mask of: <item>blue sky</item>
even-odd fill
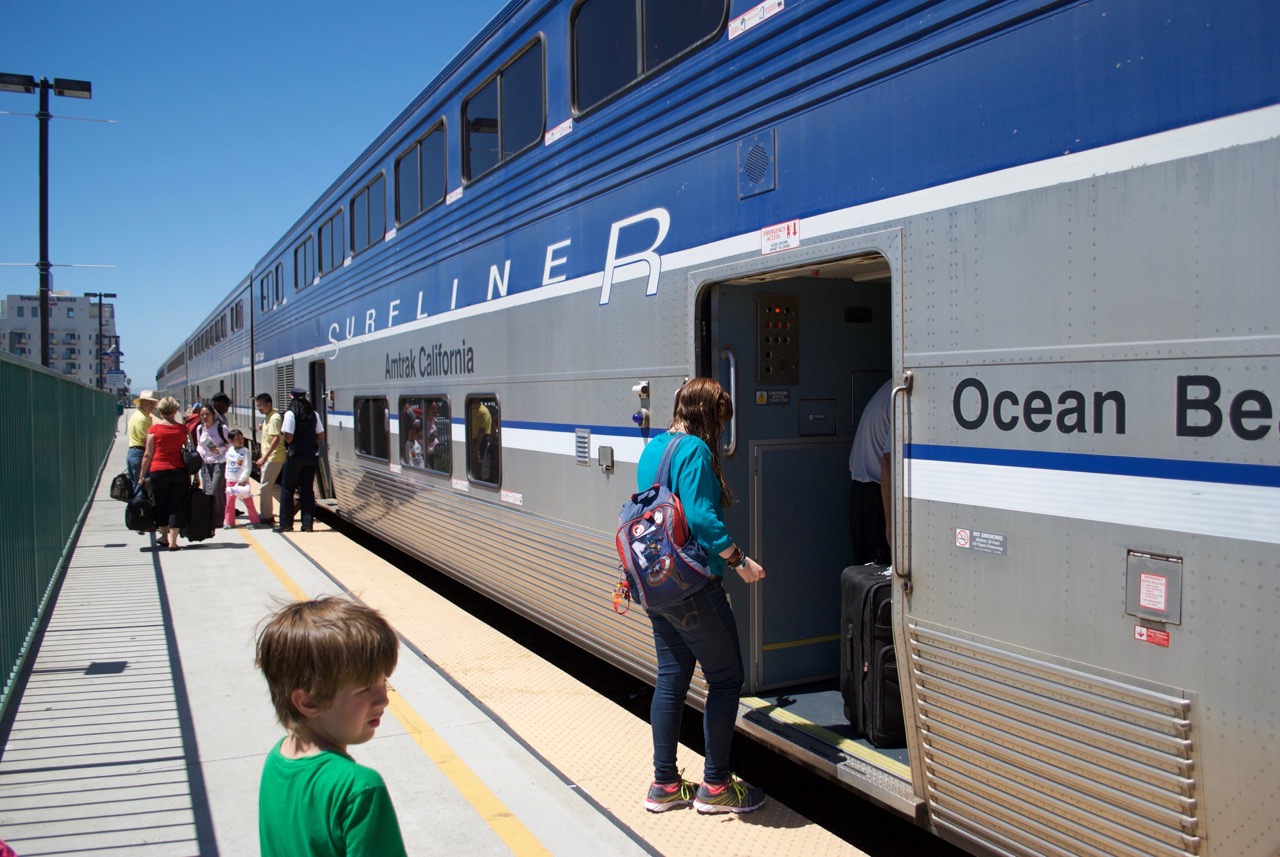
[[[115,265],[111,268],[53,268],[54,290],[115,293],[124,367],[136,390],[153,385],[156,370],[182,340],[356,156],[506,4],[506,0],[339,2],[335,0],[256,2],[42,0],[7,4],[0,22],[0,72],[90,80],[93,100],[49,97],[53,116],[115,121],[115,125],[56,118],[50,122],[50,258],[55,265]],[[30,116],[0,115],[0,263],[30,263],[32,267],[0,267],[0,295],[38,292],[38,122]],[[35,114],[39,96],[0,92],[0,112]]]

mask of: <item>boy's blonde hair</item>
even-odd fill
[[[255,662],[266,678],[278,720],[289,732],[296,732],[304,721],[290,699],[294,690],[303,689],[322,710],[330,705],[338,692],[347,687],[365,687],[392,673],[398,660],[398,640],[392,628],[376,610],[341,598],[322,596],[312,601],[292,603],[271,615],[258,638]]]

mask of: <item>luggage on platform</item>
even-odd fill
[[[156,529],[154,504],[146,493],[141,493],[128,500],[125,511],[125,525],[127,529],[137,532],[149,532]]]
[[[201,488],[193,487],[189,493],[187,526],[181,532],[190,541],[202,541],[212,537],[216,526],[214,497],[205,494]]]
[[[892,626],[892,569],[886,566],[866,565],[846,567],[841,576],[841,657],[840,684],[847,719],[874,747],[899,747],[905,745],[905,729]]]

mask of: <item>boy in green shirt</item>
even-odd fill
[[[313,601],[293,603],[274,613],[258,638],[256,662],[266,678],[279,722],[290,732],[270,752],[264,766],[259,795],[260,846],[263,857],[318,857],[330,855],[393,857],[406,854],[396,814],[382,778],[376,771],[358,764],[346,753],[348,745],[370,741],[388,704],[386,679],[398,662],[398,640],[387,622],[374,610],[342,599],[325,596]]]

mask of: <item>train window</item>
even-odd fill
[[[469,98],[463,105],[465,148],[466,154],[465,177],[471,181],[533,145],[541,139],[545,123],[543,47],[541,41],[535,41]]]
[[[344,217],[343,210],[339,209],[334,215],[323,223],[317,232],[318,253],[317,258],[319,273],[323,274],[342,265],[344,257],[343,237],[344,233]]]
[[[444,199],[447,179],[446,168],[446,147],[444,126],[441,122],[396,161],[396,211],[397,223],[405,223]]]
[[[284,301],[283,291],[284,287],[283,263],[276,263],[273,280],[274,300],[274,306],[280,306]]]
[[[466,398],[466,430],[468,450],[468,476],[470,480],[493,485],[501,484],[501,421],[498,401],[494,395],[473,395]]]
[[[355,412],[355,447],[358,454],[375,458],[389,462],[389,416],[388,401],[384,396],[380,398],[356,398],[354,402]]]
[[[271,301],[273,292],[273,288],[271,282],[273,275],[271,272],[267,272],[259,281],[260,313],[267,313],[272,307]]]
[[[451,419],[448,398],[441,396],[401,397],[399,411],[401,450],[401,461],[404,466],[447,475],[451,473]]]
[[[300,291],[311,285],[315,277],[315,259],[313,251],[313,238],[309,236],[295,249],[294,256],[295,291]]]
[[[585,0],[575,11],[572,26],[573,62],[573,97],[575,109],[581,112],[600,104],[630,84],[654,72],[676,58],[712,40],[720,31],[726,17],[727,0],[638,0],[622,3],[623,11],[619,12],[619,0]],[[637,50],[643,44],[643,55]]]
[[[380,174],[377,178],[358,193],[352,200],[352,212],[351,223],[352,237],[351,249],[354,254],[382,240],[386,232],[385,209],[385,175]]]

